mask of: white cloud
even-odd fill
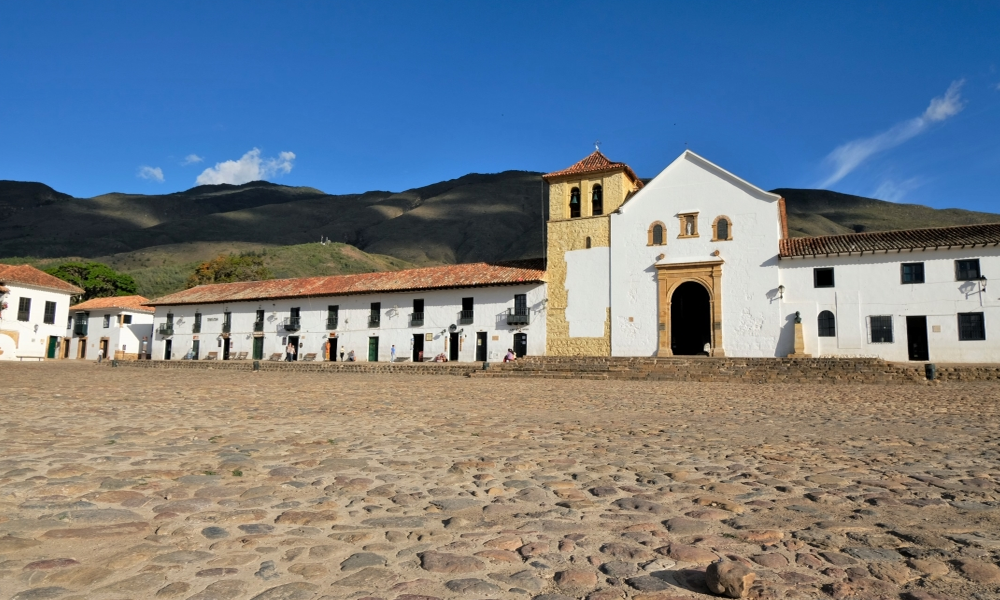
[[[148,180],[155,181],[162,184],[165,180],[161,167],[141,166],[137,173],[137,177]]]
[[[923,182],[917,177],[901,181],[897,181],[890,179],[884,179],[871,194],[871,197],[891,202],[900,202],[911,191],[919,187]]]
[[[199,163],[204,161],[204,158],[199,156],[195,154],[190,154],[186,156],[181,164],[183,166]]]
[[[197,185],[222,184],[240,184],[269,178],[278,175],[289,173],[293,167],[293,162],[297,155],[291,152],[281,152],[277,158],[261,158],[259,149],[254,148],[237,160],[230,160],[216,164],[214,167],[205,169],[196,179]]]
[[[926,131],[931,124],[943,121],[959,113],[965,106],[959,94],[965,80],[959,80],[952,83],[944,95],[934,98],[921,116],[902,122],[883,132],[876,135],[851,141],[836,148],[826,157],[825,162],[833,167],[833,172],[817,186],[825,188],[841,180],[871,156],[899,145]]]

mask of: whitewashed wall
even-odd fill
[[[343,346],[346,351],[354,350],[358,361],[367,361],[369,336],[379,337],[379,362],[390,361],[390,346],[396,345],[398,361],[410,361],[413,334],[433,334],[433,341],[424,341],[424,358],[429,359],[445,351],[449,325],[455,324],[463,332],[458,361],[473,361],[475,357],[476,332],[486,332],[490,361],[499,361],[513,344],[513,335],[518,332],[527,333],[528,355],[543,355],[545,350],[545,284],[517,285],[433,291],[289,299],[270,301],[174,306],[157,306],[154,322],[153,359],[164,359],[164,337],[156,332],[169,312],[175,316],[171,359],[181,359],[191,349],[194,336],[191,331],[196,311],[202,313],[202,329],[199,335],[201,359],[214,350],[222,357],[222,316],[225,311],[232,312],[231,357],[241,352],[253,353],[253,326],[258,308],[265,310],[264,360],[274,353],[284,353],[287,337],[297,335],[300,342],[299,359],[308,353],[317,353],[317,360],[322,360],[324,347],[329,335],[326,324],[328,306],[339,305],[338,347]],[[528,306],[531,312],[529,325],[519,328],[506,325],[506,309],[513,308],[514,294],[526,294]],[[474,298],[474,324],[458,325],[463,297]],[[410,327],[409,320],[414,298],[424,300],[424,326]],[[292,307],[300,307],[301,329],[296,332],[284,331],[284,322]],[[367,327],[372,302],[381,302],[381,322],[378,328]]]
[[[785,288],[782,312],[789,321],[797,310],[801,313],[807,353],[817,356],[871,356],[896,361],[908,361],[906,316],[927,316],[929,359],[935,362],[1000,362],[1000,249],[994,247],[959,250],[934,250],[840,257],[783,259],[780,264],[780,278]],[[987,337],[986,341],[958,341],[957,315],[961,312],[984,312]],[[956,281],[954,260],[979,258],[981,271],[988,279],[986,292],[981,294],[979,282]],[[893,315],[893,343],[870,343],[866,317]],[[924,262],[925,284],[901,284],[900,264]],[[833,311],[837,321],[837,337],[818,337],[818,314],[824,310]],[[835,284],[834,288],[814,288],[813,268],[834,267]]]
[[[96,360],[99,354],[101,338],[109,338],[108,358],[114,358],[115,352],[124,350],[127,354],[139,354],[143,337],[147,338],[148,344],[152,344],[154,318],[152,314],[118,309],[98,309],[84,312],[89,312],[87,343],[84,359]],[[64,335],[70,338],[69,360],[80,358],[79,349],[81,338],[73,336],[72,328],[65,331]],[[132,323],[119,326],[119,315],[132,315]],[[109,327],[104,327],[104,315],[110,315]],[[76,311],[71,311],[70,316],[76,321]]]
[[[607,320],[607,310],[610,305],[610,275],[609,271],[610,249],[605,247],[600,247],[565,252],[567,267],[565,286],[567,293],[567,307],[564,315],[569,324],[569,337],[594,337],[601,338],[605,336],[605,324]]]
[[[775,291],[778,284],[778,242],[781,236],[778,197],[753,187],[690,152],[685,152],[624,205],[620,213],[611,215],[611,269],[612,355],[617,356],[654,356],[657,351],[657,255],[662,254],[673,263],[683,258],[698,261],[713,260],[712,252],[718,250],[724,262],[722,268],[723,348],[727,356],[784,356],[788,351],[780,341],[781,329]],[[678,239],[680,228],[678,214],[698,212],[699,238]],[[732,240],[712,242],[712,222],[721,214],[731,219]],[[656,220],[666,225],[666,246],[647,246],[649,228]]]
[[[14,360],[20,357],[45,357],[49,336],[55,336],[61,339],[65,332],[66,323],[71,295],[41,288],[13,283],[9,283],[5,286],[11,291],[2,297],[9,307],[0,314],[0,331],[10,331],[18,333],[18,342],[15,348],[11,337],[0,334],[0,349],[4,351],[0,356],[0,360]],[[17,321],[19,298],[26,297],[31,299],[31,308],[28,322]],[[56,302],[56,313],[54,324],[47,324],[43,322],[46,301]]]

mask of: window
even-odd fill
[[[834,287],[835,283],[834,274],[834,268],[814,268],[814,288],[827,288]]]
[[[43,322],[47,324],[55,324],[56,312],[56,302],[46,301]]]
[[[327,323],[327,329],[337,329],[339,322],[339,305],[328,306]]]
[[[173,326],[174,316],[171,312],[166,315],[166,322],[168,326],[168,327],[172,328]]]
[[[589,248],[588,249],[592,247],[592,241],[591,237],[587,236],[585,240],[585,248]]]
[[[980,341],[986,339],[984,313],[958,313],[959,341]]]
[[[818,337],[836,337],[836,322],[834,314],[831,311],[825,310],[820,312],[818,318]]]
[[[729,218],[725,216],[718,216],[713,224],[713,241],[726,241],[731,240],[731,222]]]
[[[680,238],[685,238],[698,237],[698,221],[697,219],[698,213],[679,214],[680,226],[680,232],[678,236]]]
[[[253,328],[254,332],[263,332],[264,327],[265,313],[264,309],[258,309],[256,312],[255,320]]]
[[[20,298],[19,302],[17,318],[18,321],[29,321],[30,317],[31,298]]]
[[[870,343],[893,343],[893,321],[892,316],[869,316]]]
[[[110,328],[111,320],[111,315],[106,313],[103,317],[103,328],[108,329],[106,328]]]
[[[601,185],[594,185],[592,193],[592,215],[597,216],[603,214],[603,193]]]
[[[379,302],[374,302],[370,304],[369,327],[380,327],[380,308],[381,306]]]
[[[924,273],[924,263],[903,263],[901,266],[901,284],[922,284],[925,282]]]
[[[648,231],[648,245],[652,246],[657,245],[666,245],[666,227],[660,222],[655,222],[650,227]]]
[[[126,325],[131,324],[132,324],[132,315],[123,315],[122,319],[122,323]]]
[[[423,326],[424,322],[424,299],[413,299],[413,311],[411,314],[411,326]]]
[[[581,202],[581,196],[579,188],[574,187],[571,191],[570,196],[570,218],[577,218],[581,216],[581,212],[580,208]]]
[[[462,298],[462,308],[459,320],[460,324],[472,324],[474,321],[474,298],[470,297]]]
[[[70,315],[67,319],[67,329],[72,329],[73,325],[73,317],[71,316]]]
[[[965,281],[979,279],[981,274],[980,271],[979,259],[971,259],[967,260],[955,260],[956,274],[956,280],[961,281]]]
[[[194,322],[192,328],[192,333],[196,334],[201,332],[202,321],[202,317],[201,313],[195,313],[194,318]]]

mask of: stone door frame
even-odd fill
[[[710,313],[712,321],[711,330],[711,345],[710,356],[717,357],[725,356],[723,347],[722,326],[722,270],[723,260],[665,264],[656,264],[658,290],[657,294],[658,306],[658,357],[666,357],[673,356],[670,344],[671,336],[671,318],[670,307],[672,294],[681,284],[692,281],[701,284],[709,293]]]

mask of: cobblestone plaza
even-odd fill
[[[386,600],[579,598],[660,600],[707,597],[704,568],[721,557],[743,562],[757,574],[750,598],[1000,598],[1000,437],[997,384],[950,382],[899,386],[705,383],[471,378],[456,376],[118,368],[66,362],[0,365],[0,598],[116,599],[137,598],[300,600],[371,597]]]

